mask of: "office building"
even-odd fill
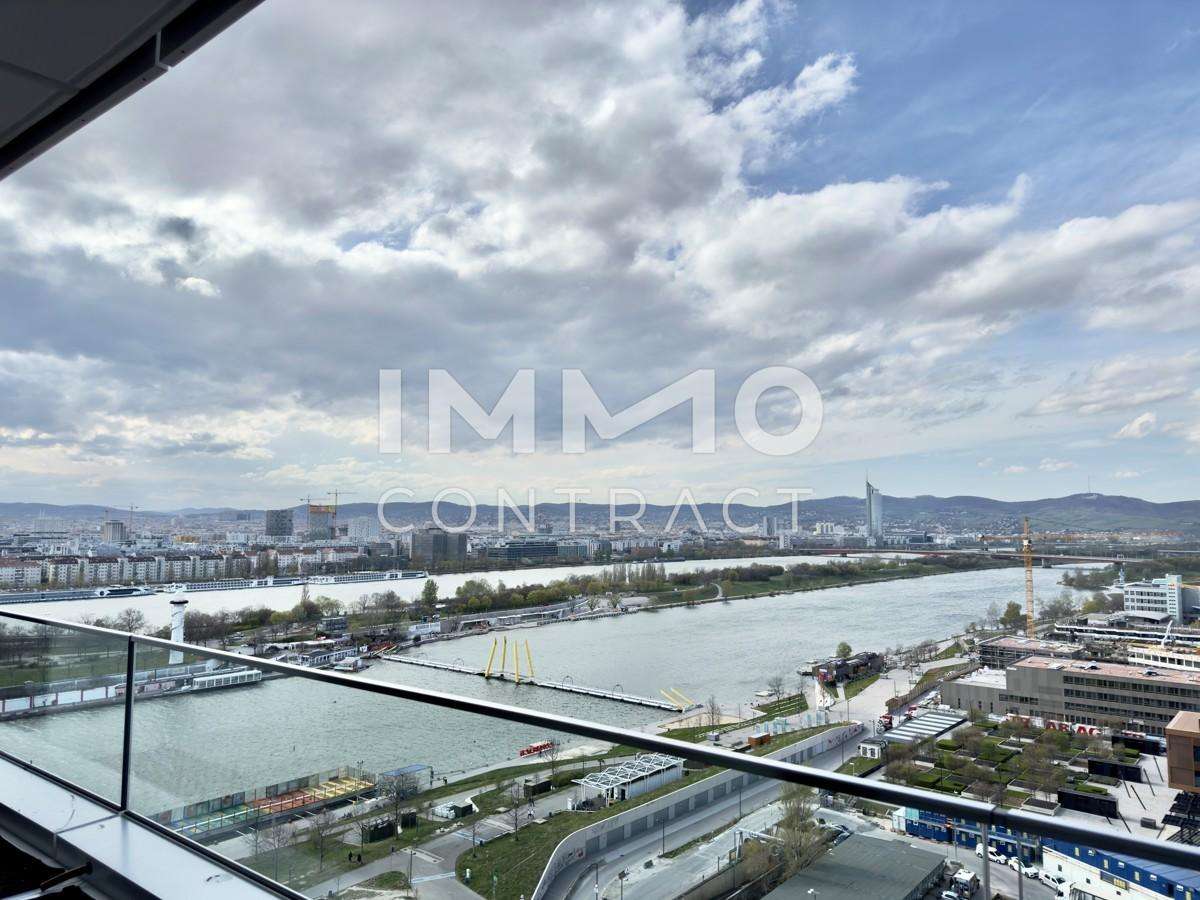
[[[110,520],[103,523],[101,537],[102,541],[106,543],[121,543],[129,539],[129,530],[125,522],[117,520]]]
[[[438,528],[426,528],[414,532],[412,539],[412,560],[427,566],[434,566],[446,563],[460,563],[466,561],[467,551],[467,539],[465,534],[448,532]]]
[[[1152,617],[1168,617],[1177,624],[1189,622],[1200,616],[1200,585],[1185,585],[1180,575],[1168,575],[1161,578],[1124,583],[1124,611],[1128,614],[1146,614]]]
[[[871,484],[868,479],[866,483],[866,532],[868,539],[877,542],[881,542],[883,537],[883,527],[882,496],[880,491]]]
[[[293,533],[294,522],[292,509],[266,510],[264,534],[268,537],[290,537]]]
[[[942,702],[957,709],[995,715],[1016,715],[1091,729],[1116,728],[1162,736],[1176,712],[1200,708],[1200,673],[1148,668],[1144,666],[1035,656],[1019,661],[1004,671],[982,669],[942,685]]]
[[[307,518],[306,527],[309,537],[315,539],[331,537],[336,516],[336,507],[331,504],[315,504],[309,503],[307,507]]]

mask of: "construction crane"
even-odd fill
[[[333,497],[334,517],[336,518],[339,501],[340,496],[352,496],[357,492],[347,491],[340,491],[336,489],[327,493],[327,495]]]
[[[1021,551],[1024,567],[1025,591],[1025,608],[1027,637],[1031,639],[1036,638],[1036,632],[1034,610],[1033,559],[1033,549],[1028,516],[1023,519],[1023,531],[1021,543]]]

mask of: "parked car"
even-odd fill
[[[1037,876],[1041,882],[1051,888],[1056,889],[1062,881],[1062,879],[1042,869]]]
[[[1030,865],[1022,865],[1020,871],[1023,876],[1031,878],[1039,878],[1039,870],[1036,866]]]
[[[943,890],[939,896],[939,900],[960,900],[959,895],[953,891],[949,890]]]

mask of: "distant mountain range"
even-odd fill
[[[1093,530],[1161,530],[1200,534],[1200,501],[1157,503],[1126,496],[1085,493],[1065,497],[1013,502],[974,496],[935,497],[927,494],[915,497],[883,497],[884,522],[889,528],[942,526],[955,530],[1006,533],[1019,528],[1022,517],[1028,515],[1034,531]],[[27,521],[42,517],[81,520],[128,517],[128,510],[96,505],[64,505],[0,502],[0,519]],[[798,512],[801,524],[825,521],[848,523],[863,521],[864,499],[841,496],[801,501]],[[217,507],[156,511],[136,510],[138,519],[174,517],[198,520],[260,519],[264,510]],[[787,527],[791,513],[788,503],[765,507],[732,504],[729,511],[735,522],[745,525],[756,523],[764,517],[779,517],[781,526]],[[388,503],[388,519],[396,525],[421,524],[431,520],[430,502]],[[605,504],[581,504],[576,505],[576,521],[581,526],[606,525],[609,510]],[[641,522],[652,527],[665,524],[671,513],[671,506],[648,504]],[[339,517],[345,519],[376,515],[375,503],[353,503],[340,506]],[[456,523],[466,520],[466,507],[445,503],[439,509],[443,521]],[[539,518],[564,521],[567,504],[539,504]],[[713,527],[722,521],[720,503],[698,503],[702,517]],[[482,527],[496,522],[496,506],[478,506],[475,524]],[[683,527],[694,522],[689,508],[682,507],[675,522]],[[298,525],[304,523],[303,505],[295,507]],[[634,505],[618,507],[621,513],[633,513]],[[506,512],[506,519],[511,522],[515,514]]]

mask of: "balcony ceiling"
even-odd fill
[[[177,64],[258,4],[262,0],[4,0],[0,5],[0,180],[141,88]]]

